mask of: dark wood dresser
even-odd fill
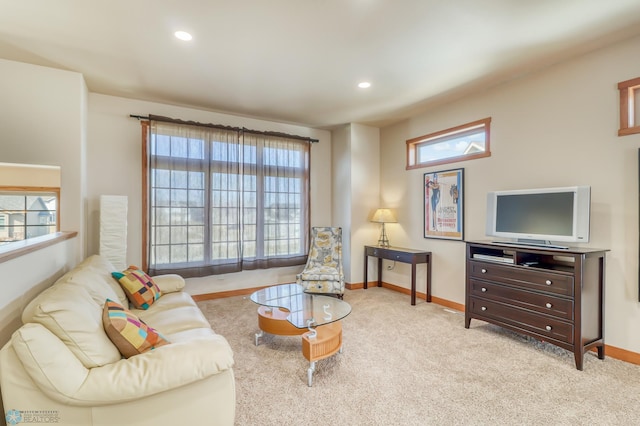
[[[466,242],[466,288],[465,327],[469,329],[472,317],[551,343],[574,353],[576,368],[582,371],[585,352],[597,347],[598,358],[604,359],[604,307],[603,300],[606,250],[586,248],[555,249],[551,248],[483,242]]]

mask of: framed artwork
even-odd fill
[[[424,237],[458,240],[463,240],[464,236],[464,169],[455,169],[425,173],[423,185],[424,193]]]

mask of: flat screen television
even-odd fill
[[[510,239],[516,241],[506,241],[514,244],[537,245],[558,248],[567,248],[566,246],[554,244],[555,242],[568,243],[583,243],[589,241],[590,227],[590,186],[584,186],[515,190],[494,191],[487,194],[486,235]]]

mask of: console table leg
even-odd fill
[[[368,289],[368,256],[366,251],[365,249],[364,262],[364,281],[363,285],[364,289]]]
[[[427,276],[426,281],[426,302],[431,302],[431,277],[432,273],[431,260],[431,255],[428,255],[427,258],[426,269],[427,267],[426,276]]]
[[[416,303],[416,266],[415,259],[412,263],[411,270],[411,305],[415,305]]]
[[[605,349],[603,344],[602,346],[598,346],[597,349],[598,357],[600,360],[604,360],[605,358]]]

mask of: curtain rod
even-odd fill
[[[268,131],[262,131],[254,130],[243,127],[226,126],[208,123],[208,124],[191,121],[187,121],[161,116],[152,115],[144,116],[130,114],[130,118],[134,118],[140,120],[151,120],[181,124],[190,125],[228,130],[270,136],[290,138],[309,141],[311,143],[318,143],[319,139],[288,134],[280,132]]]

